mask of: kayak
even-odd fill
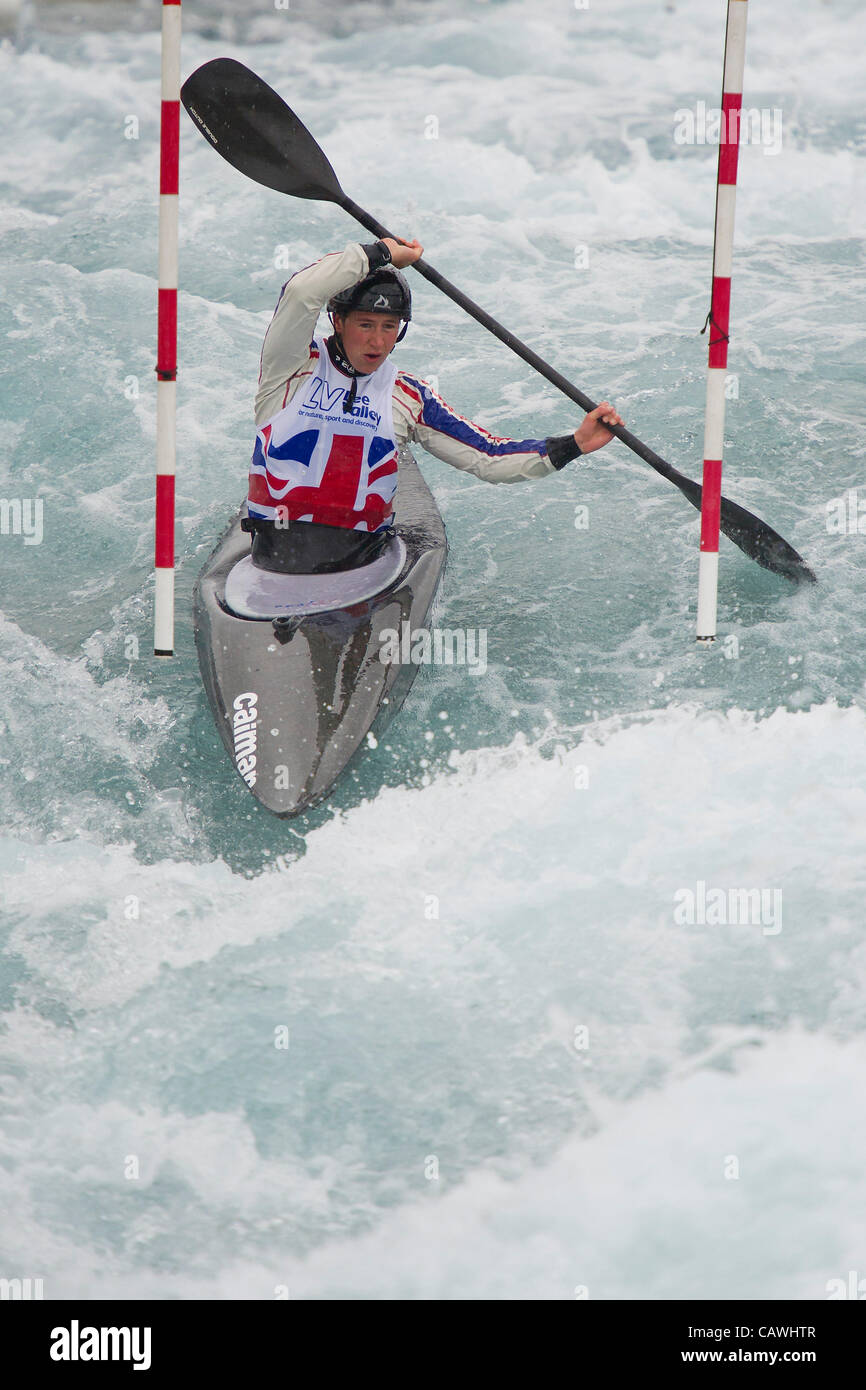
[[[192,595],[195,637],[204,686],[219,733],[235,769],[257,801],[279,817],[294,817],[322,801],[358,754],[376,741],[407,695],[418,666],[388,658],[395,648],[394,633],[427,629],[448,551],[441,513],[409,448],[399,449],[399,476],[393,528],[373,558],[345,569],[341,559],[316,566],[318,573],[285,573],[255,564],[245,504],[228,526],[199,575]],[[345,530],[335,543],[365,535]],[[335,532],[337,528],[310,528],[312,532]]]

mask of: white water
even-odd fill
[[[44,543],[1,536],[5,580],[0,642],[2,717],[3,1054],[0,1276],[44,1277],[46,1296],[115,1296],[366,1298],[596,1298],[824,1298],[827,1280],[865,1271],[862,1115],[866,970],[862,826],[866,812],[861,535],[827,533],[826,504],[863,480],[863,131],[858,63],[866,26],[858,5],[766,2],[749,16],[746,103],[783,111],[782,151],[742,150],[735,259],[726,493],[767,518],[817,569],[820,586],[799,593],[723,546],[719,632],[738,641],[695,651],[696,517],[685,500],[619,445],[540,483],[494,489],[423,456],[452,543],[439,623],[488,629],[488,673],[425,667],[390,734],[325,806],[289,827],[259,811],[230,769],[206,710],[188,623],[191,582],[244,486],[259,343],[284,274],[273,263],[281,243],[298,266],[356,236],[342,212],[259,190],[227,166],[183,123],[177,661],[152,668],[150,641],[158,61],[157,12],[107,6],[31,8],[0,56],[3,101],[2,495],[45,499]],[[277,86],[319,138],[348,191],[396,231],[420,235],[430,260],[593,396],[613,398],[637,434],[694,477],[701,445],[715,151],[673,144],[675,110],[718,98],[724,6],[621,3],[578,12],[554,3],[335,7],[317,19],[185,5],[184,71],[229,51]],[[438,379],[445,398],[489,428],[519,436],[566,431],[579,413],[424,284],[400,362]],[[681,924],[674,905],[697,887],[782,893],[773,922]],[[589,530],[573,527],[576,504],[590,506]],[[140,139],[123,139],[127,116],[139,116]]]

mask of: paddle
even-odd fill
[[[233,59],[221,58],[206,62],[189,77],[181,89],[181,100],[203,135],[229,163],[256,182],[280,192],[307,199],[335,202],[378,238],[394,235],[344,193],[332,168],[316,141],[278,94],[253,72]],[[797,583],[804,581],[815,582],[815,575],[796,551],[777,532],[746,509],[722,497],[720,529],[737,546],[760,565]],[[421,258],[412,266],[586,412],[595,409],[595,403]],[[611,433],[681,491],[699,511],[701,506],[701,485],[682,474],[624,427],[613,426]]]

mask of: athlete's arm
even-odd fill
[[[405,438],[421,445],[431,453],[453,466],[492,483],[511,482],[546,476],[582,452],[569,435],[554,439],[536,439],[518,440],[495,436],[457,412],[423,380],[405,372],[399,372],[393,394],[395,427],[400,443]]]
[[[545,476],[553,471],[558,471],[575,458],[603,447],[614,436],[604,423],[621,425],[623,421],[608,401],[603,402],[585,417],[581,425],[571,434],[541,439],[516,440],[492,435],[482,427],[458,413],[422,379],[401,371],[394,387],[394,418],[398,439],[415,441],[444,461],[489,482],[512,482]]]
[[[287,381],[309,361],[311,343],[322,308],[334,294],[354,284],[374,269],[388,263],[390,252],[380,242],[367,245],[351,243],[341,252],[331,253],[312,265],[296,272],[282,288],[276,309],[266,333],[262,350],[255,413],[257,423],[269,418],[282,406]]]

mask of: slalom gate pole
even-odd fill
[[[721,489],[734,221],[748,0],[728,0],[723,79],[722,107],[716,197],[711,307],[708,317],[709,343],[705,422],[703,475],[696,641],[711,644],[716,636]]]
[[[155,517],[155,581],[154,656],[167,657],[174,655],[174,557],[176,418],[179,142],[181,0],[162,0],[162,38],[158,279],[157,421],[157,459]]]

